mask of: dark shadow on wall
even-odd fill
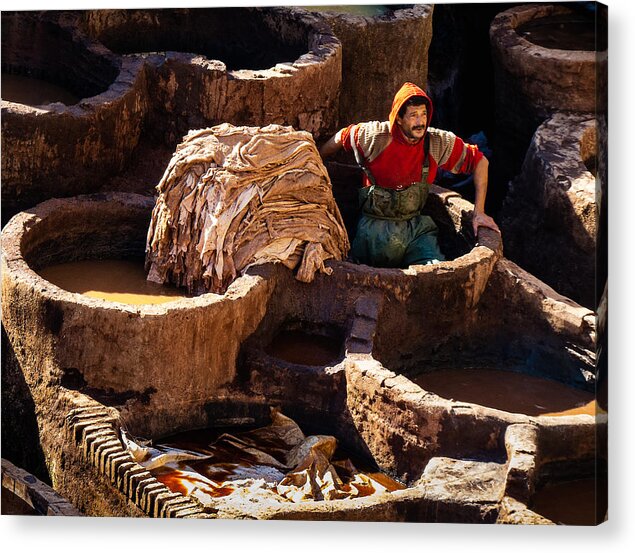
[[[35,412],[35,405],[30,391],[10,342],[3,326],[2,331],[2,370],[1,439],[2,457],[9,460],[15,465],[31,473],[44,482],[51,486],[51,481],[39,440],[39,432]]]
[[[429,52],[429,92],[434,103],[434,115],[433,126],[450,130],[465,138],[476,132],[483,131],[491,137],[495,128],[494,111],[494,69],[490,52],[489,29],[491,22],[497,14],[519,4],[515,3],[492,4],[479,3],[477,4],[439,4],[434,6],[433,21],[433,36]]]
[[[474,134],[481,132],[485,134],[493,153],[490,159],[490,180],[486,209],[488,213],[496,218],[507,190],[507,181],[514,173],[504,168],[497,156],[498,147],[496,133],[494,68],[490,51],[489,28],[492,21],[497,14],[519,4],[518,3],[437,4],[434,8],[433,21],[433,35],[429,51],[428,91],[434,103],[434,112],[432,126],[452,131],[466,140]],[[472,184],[459,192],[469,201],[473,201],[474,191]],[[522,162],[522,157],[515,163],[519,167]]]

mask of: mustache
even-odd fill
[[[415,126],[411,128],[413,129],[411,130],[425,130],[426,126]]]

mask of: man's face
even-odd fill
[[[412,143],[416,143],[423,138],[427,124],[427,108],[424,104],[420,106],[408,106],[403,117],[397,117],[397,123],[408,141]]]

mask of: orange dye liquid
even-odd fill
[[[570,525],[594,525],[602,522],[607,511],[608,502],[607,485],[606,479],[597,479],[590,478],[548,485],[534,494],[531,505],[532,510],[555,523]]]
[[[421,374],[411,380],[427,391],[432,392],[446,399],[472,403],[513,413],[518,413],[534,416],[560,416],[582,414],[596,415],[599,410],[593,394],[553,381],[510,371],[468,368],[470,369],[447,369]]]
[[[143,262],[126,260],[86,260],[49,266],[44,268],[39,271],[40,276],[62,289],[89,297],[128,304],[160,304],[176,300],[188,296],[184,291],[176,288],[147,281]]]
[[[212,486],[206,481],[189,474],[185,474],[179,470],[161,469],[154,472],[155,478],[169,488],[172,492],[188,495],[194,487],[204,489],[207,494],[213,497],[226,497],[235,491],[233,487],[228,486],[220,487]]]

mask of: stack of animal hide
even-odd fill
[[[323,261],[330,259],[342,260],[348,252],[349,242],[340,213],[333,197],[330,180],[311,135],[307,132],[277,125],[262,127],[236,127],[226,123],[210,128],[190,132],[178,147],[157,188],[159,195],[153,211],[146,246],[146,268],[149,280],[186,287],[190,293],[212,292],[224,293],[229,285],[250,266],[270,262],[280,262],[291,269],[298,267],[297,277],[300,281],[311,282],[317,270],[328,273]]]

